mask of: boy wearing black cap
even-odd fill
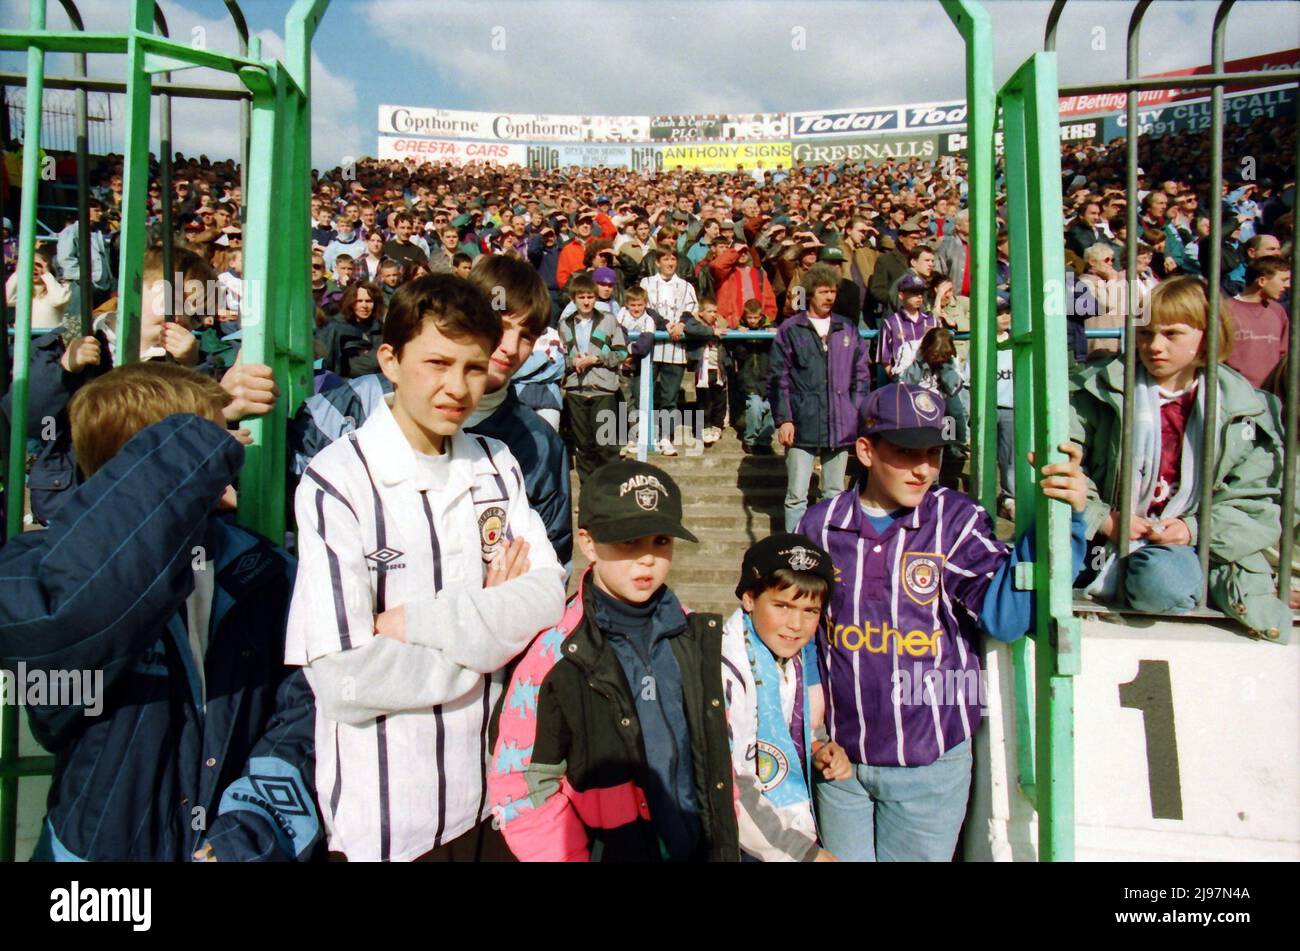
[[[833,861],[833,856],[819,845],[812,805],[813,775],[818,770],[825,779],[845,780],[853,774],[845,750],[825,738],[825,706],[813,640],[835,579],[830,556],[806,536],[780,532],[754,544],[745,554],[736,593],[742,604],[723,625],[723,678],[739,804],[740,845],[747,861]]]
[[[1014,588],[1015,565],[1034,558],[1034,529],[1029,526],[1012,551],[996,537],[990,515],[963,493],[935,485],[945,445],[943,409],[935,393],[910,384],[891,384],[871,393],[863,413],[855,453],[867,474],[856,488],[810,508],[800,523],[800,532],[818,541],[831,556],[837,576],[818,638],[820,674],[826,691],[829,736],[844,748],[854,768],[851,778],[816,785],[819,830],[826,848],[843,861],[949,861],[965,814],[971,774],[971,739],[981,719],[980,631],[1009,642],[1028,632],[1033,619],[1033,592]],[[1071,504],[1073,569],[1076,576],[1083,565],[1087,487],[1078,446],[1066,442],[1059,447],[1069,459],[1042,467],[1041,493]]]
[[[676,538],[696,540],[682,525],[682,494],[669,475],[654,466],[630,460],[604,465],[583,482],[579,504],[578,545],[591,563],[560,623],[537,638],[515,670],[504,705],[489,780],[490,802],[509,846],[520,860],[531,861],[736,861],[739,855],[730,752],[723,700],[720,617],[686,612],[666,583]]]

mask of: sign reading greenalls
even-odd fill
[[[796,165],[828,163],[920,159],[931,159],[938,155],[938,137],[934,135],[913,135],[906,136],[847,139],[842,138],[805,141],[797,141],[793,148],[793,161]]]

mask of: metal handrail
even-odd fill
[[[1122,409],[1121,438],[1120,511],[1126,519],[1133,508],[1132,470],[1134,405],[1131,397],[1136,371],[1136,347],[1127,346],[1123,353],[1126,395]],[[1127,194],[1134,197],[1137,193],[1138,143],[1138,97],[1135,90],[1127,93],[1127,124],[1126,181]],[[1140,64],[1139,44],[1141,24],[1153,0],[1139,0],[1133,11],[1128,25],[1126,75],[1129,80],[1137,78]],[[1136,274],[1138,209],[1136,201],[1126,202],[1126,233],[1130,238],[1125,248],[1126,274]],[[1133,340],[1138,306],[1138,292],[1135,284],[1129,282],[1124,326],[1125,340]],[[1123,590],[1123,578],[1131,543],[1126,528],[1119,532],[1119,590]]]

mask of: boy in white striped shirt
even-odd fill
[[[698,305],[695,289],[677,274],[678,253],[670,246],[659,252],[656,262],[658,273],[641,281],[639,285],[647,291],[648,306],[663,318],[670,340],[656,343],[653,353],[655,368],[654,407],[655,412],[675,409],[680,392],[688,358],[684,340],[686,328],[685,317],[695,315]],[[656,447],[662,455],[677,455],[673,445],[674,427],[673,413],[658,417],[668,421]]]
[[[407,283],[394,296],[377,354],[381,368],[396,389],[358,430],[322,449],[307,469],[296,493],[300,569],[289,616],[285,662],[303,667],[316,695],[317,784],[332,857],[345,860],[452,861],[510,857],[503,840],[487,821],[486,778],[492,716],[502,691],[503,669],[540,630],[559,621],[564,605],[563,574],[539,516],[529,508],[519,466],[502,442],[460,431],[486,389],[489,359],[502,337],[502,323],[482,290],[452,275],[438,274]]]

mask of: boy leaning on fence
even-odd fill
[[[1015,565],[1034,559],[1034,528],[1028,528],[1013,550],[997,539],[989,513],[962,493],[935,485],[947,439],[943,407],[934,392],[908,384],[890,384],[870,394],[854,451],[866,474],[855,488],[809,509],[798,529],[831,554],[836,576],[818,643],[830,738],[844,748],[854,768],[851,778],[817,783],[819,831],[825,848],[841,860],[950,861],[965,814],[971,774],[971,743],[981,718],[980,631],[1009,642],[1027,633],[1034,617],[1034,592],[1015,588]],[[1069,502],[1076,512],[1072,522],[1073,575],[1083,566],[1085,479],[1079,467],[1079,447],[1065,443],[1066,461],[1043,466],[1042,495]]]
[[[1088,477],[1087,531],[1098,547],[1088,563],[1092,577],[1084,590],[1101,601],[1118,601],[1151,614],[1179,614],[1194,608],[1206,583],[1209,602],[1259,637],[1285,642],[1292,626],[1289,607],[1276,596],[1276,583],[1266,554],[1281,538],[1280,493],[1283,464],[1282,440],[1267,397],[1229,365],[1217,367],[1218,409],[1215,423],[1206,423],[1207,375],[1204,370],[1209,308],[1205,285],[1199,278],[1185,276],[1165,279],[1150,292],[1148,324],[1138,328],[1136,344],[1140,360],[1133,388],[1133,512],[1119,512],[1123,402],[1125,397],[1123,362],[1119,357],[1084,367],[1071,382],[1071,438],[1084,447],[1084,467]],[[1206,521],[1200,511],[1203,447],[1212,440],[1215,462],[1209,522],[1209,576],[1202,575],[1196,546]],[[1220,357],[1231,356],[1233,328],[1228,314],[1220,315]],[[1131,549],[1119,588],[1118,539],[1127,532]]]

